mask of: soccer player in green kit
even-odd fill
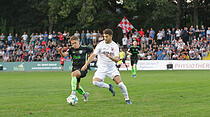
[[[130,56],[132,71],[132,77],[136,77],[137,68],[138,56],[140,49],[140,48],[141,47],[137,46],[137,42],[135,40],[133,43],[133,46],[130,47],[127,52],[131,57]]]
[[[72,47],[68,48],[66,52],[63,52],[62,48],[61,46],[58,50],[59,54],[63,57],[70,55],[71,55],[73,61],[72,66],[73,64],[72,73],[72,78],[71,82],[72,90],[71,95],[76,95],[76,91],[78,91],[78,93],[84,96],[84,100],[85,102],[88,101],[88,97],[89,93],[84,91],[84,90],[79,83],[80,83],[80,79],[86,76],[87,72],[87,70],[83,71],[81,71],[81,69],[86,62],[87,58],[87,54],[91,54],[93,50],[92,48],[83,46],[80,46],[78,37],[74,36],[73,36],[70,38]]]

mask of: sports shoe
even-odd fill
[[[133,103],[129,100],[126,100],[127,105],[128,104],[132,104]]]
[[[84,97],[84,102],[87,102],[88,100],[89,93],[87,92],[85,92]]]
[[[111,95],[115,96],[115,92],[113,88],[113,85],[111,84],[109,84],[109,91],[113,94]]]

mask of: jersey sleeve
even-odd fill
[[[128,50],[128,52],[132,53],[132,48],[131,46]]]
[[[73,49],[69,48],[68,48],[66,52],[70,55],[72,54],[72,51],[71,50]]]
[[[140,47],[138,45],[138,51],[140,51]]]
[[[92,53],[93,52],[93,48],[89,47],[86,48],[88,54]]]
[[[101,49],[101,44],[99,43],[96,47],[94,51],[94,54],[98,55]]]

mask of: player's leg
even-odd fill
[[[121,92],[123,95],[127,104],[132,104],[132,103],[129,98],[127,88],[123,82],[122,81],[119,75],[115,76],[114,79],[115,82],[119,87],[121,91]]]
[[[93,78],[93,85],[94,85],[101,88],[108,88],[110,92],[111,92],[113,96],[115,96],[115,92],[113,88],[113,85],[111,84],[104,83],[104,80],[106,76],[106,73],[102,72],[101,73],[98,69],[95,73],[95,74]]]
[[[84,90],[80,85],[79,83],[80,83],[81,72],[79,70],[75,70],[77,71],[72,72],[72,79],[71,83],[72,87],[72,95],[75,95],[76,93],[77,90],[80,94],[84,95],[85,91]]]
[[[63,72],[64,66],[64,64],[61,64],[61,69]]]
[[[97,86],[98,87],[105,88],[109,88],[109,86],[106,82],[105,84],[104,81],[99,78],[94,78],[93,81],[93,85]]]
[[[77,86],[76,90],[77,90],[79,94],[84,95],[85,93],[85,92],[81,85],[80,86],[80,82],[81,78],[77,78]]]
[[[137,68],[137,64],[138,60],[137,57],[134,62],[134,66],[135,70],[134,68],[134,75],[135,73],[134,77],[136,77]]]
[[[126,64],[125,59],[123,59],[123,62],[125,65],[128,72],[128,66]]]
[[[135,74],[134,67],[134,59],[131,59],[131,66],[132,76],[133,78]]]
[[[129,98],[127,88],[122,81],[120,75],[119,71],[115,70],[113,70],[112,73],[109,74],[109,77],[113,79],[118,86],[120,88],[123,95],[127,104],[132,104]]]
[[[71,95],[75,95],[76,94],[77,86],[77,76],[79,78],[81,75],[79,71],[77,70],[75,71],[73,71],[72,74],[71,87],[72,85],[72,91]]]
[[[72,73],[72,95],[75,95],[77,90],[78,92],[78,93],[84,96],[84,101],[88,101],[88,97],[89,93],[84,91],[84,90],[80,84],[80,82],[81,78],[86,76],[87,72],[88,71],[81,71],[77,70],[73,72]],[[75,88],[76,86],[76,90]]]

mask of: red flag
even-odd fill
[[[120,26],[123,31],[123,33],[126,33],[130,31],[134,28],[132,24],[128,21],[126,17],[124,17],[120,23],[118,25],[119,28]]]

